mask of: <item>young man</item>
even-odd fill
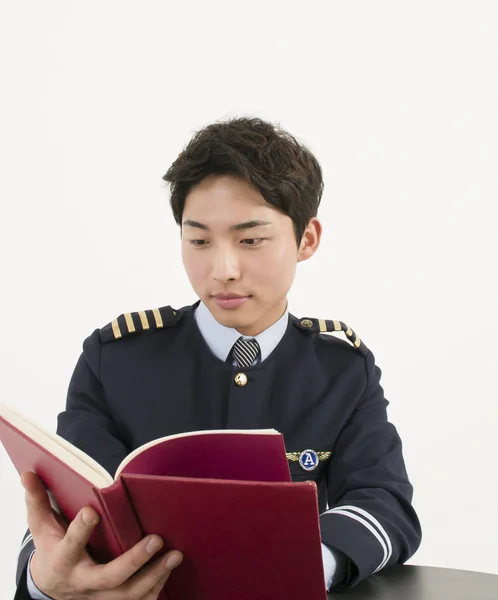
[[[111,473],[131,450],[156,437],[197,429],[275,428],[284,434],[293,480],[315,480],[318,486],[322,548],[326,588],[347,589],[382,568],[408,560],[420,546],[421,527],[411,504],[413,490],[405,471],[401,442],[394,426],[388,422],[380,372],[369,349],[343,322],[296,318],[288,312],[287,300],[297,263],[313,256],[319,245],[323,228],[316,216],[323,189],[321,169],[315,157],[286,132],[261,120],[242,118],[210,125],[196,134],[163,178],[171,185],[171,205],[176,222],[180,225],[183,263],[199,301],[176,311],[169,307],[124,314],[87,338],[69,386],[66,410],[59,415],[57,432],[96,459]],[[92,530],[79,516],[67,528],[52,512],[45,491],[34,473],[21,477],[26,489],[29,527],[17,565],[18,598],[99,598],[156,598],[171,569],[154,561],[136,573],[150,558],[143,542],[108,565],[97,565],[84,550]],[[168,553],[174,567],[181,559],[181,553]],[[324,332],[343,331],[345,340]],[[97,517],[96,512],[86,506],[87,515]]]

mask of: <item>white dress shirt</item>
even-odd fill
[[[227,360],[234,344],[241,335],[236,329],[223,326],[213,317],[202,301],[195,311],[196,322],[203,337],[212,353],[223,362]],[[256,336],[241,336],[245,339],[256,339],[262,352],[256,359],[256,363],[264,361],[273,351],[281,340],[287,328],[289,315],[287,309],[280,319],[268,328]],[[346,557],[322,543],[321,546],[324,571],[325,584],[327,591],[334,584],[342,580],[345,574],[346,564]],[[34,600],[52,600],[37,588],[32,579],[28,565],[27,576],[28,592]],[[34,551],[29,558],[30,564]]]

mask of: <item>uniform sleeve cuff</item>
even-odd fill
[[[30,570],[30,566],[31,560],[35,551],[34,549],[28,560],[28,565],[26,573],[27,573],[27,586],[28,592],[32,599],[33,600],[54,600],[42,592],[41,592],[34,583],[31,574]]]
[[[325,585],[327,591],[335,585],[343,581],[346,576],[348,560],[342,553],[322,543],[321,547],[322,551],[322,556],[324,571]]]

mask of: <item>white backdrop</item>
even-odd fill
[[[374,352],[390,407],[389,414],[402,436],[407,467],[415,489],[414,503],[424,527],[423,544],[410,563],[498,573],[497,459],[498,391],[497,257],[498,73],[498,3],[481,1],[355,2],[210,2],[33,0],[1,3],[0,23],[1,87],[1,198],[0,277],[2,398],[55,430],[57,413],[63,410],[67,385],[85,337],[121,313],[170,304],[178,308],[195,300],[180,262],[179,233],[171,215],[161,177],[195,130],[225,116],[252,115],[278,122],[311,147],[323,166],[326,188],[320,213],[325,229],[322,247],[312,261],[300,264],[289,304],[294,315],[345,320]],[[19,542],[26,529],[24,491],[10,461],[1,447],[0,578],[5,597],[11,597]]]

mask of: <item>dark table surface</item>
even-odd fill
[[[341,593],[329,593],[327,598],[337,600],[481,600],[498,600],[498,575],[469,571],[433,567],[402,565],[385,569],[376,574],[371,576],[352,589]]]

